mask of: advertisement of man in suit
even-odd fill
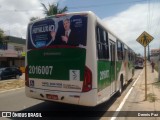
[[[63,20],[63,29],[59,23],[59,31],[58,29],[57,34],[55,31],[51,31],[50,34],[52,38],[52,40],[53,40],[55,44],[64,45],[78,46],[80,44],[79,42],[79,38],[77,38],[77,33],[73,30],[71,28],[70,20],[71,19],[67,18]]]
[[[64,41],[67,45],[71,45],[78,46],[79,44],[78,38],[76,38],[77,35],[76,34],[72,29],[71,31],[70,24],[70,20],[68,19],[64,19],[63,23],[64,29],[65,30],[62,36],[61,36],[63,43]]]

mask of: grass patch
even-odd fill
[[[0,91],[12,89],[24,87],[25,85],[25,81],[23,80],[14,80],[12,81],[8,81],[0,82]]]
[[[157,99],[156,95],[152,93],[148,93],[150,94],[147,94],[147,100],[150,102],[155,102]]]
[[[160,80],[159,82],[157,77],[155,80],[157,82],[151,83],[154,85],[158,88],[160,89]]]
[[[156,63],[155,65],[155,69],[158,73],[158,63]]]

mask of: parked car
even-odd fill
[[[12,78],[13,77],[17,79],[19,79],[19,78],[22,74],[22,73],[18,68],[14,67],[7,67],[5,68],[0,68],[0,80],[5,79]]]

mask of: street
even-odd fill
[[[91,116],[95,118],[95,119],[99,119],[102,117],[106,118],[107,117],[112,117],[111,113],[108,113],[107,115],[106,111],[116,111],[116,110],[126,94],[131,87],[134,82],[137,78],[140,73],[141,73],[142,69],[137,69],[133,78],[132,82],[129,83],[125,88],[121,96],[120,97],[114,96],[109,101],[99,105],[95,107],[86,107],[74,105],[62,104],[44,101],[34,99],[26,97],[25,95],[24,88],[22,88],[6,92],[1,92],[0,95],[0,111],[17,111],[21,112],[30,111],[35,111],[39,112],[44,111],[63,111],[61,116],[66,116],[66,112],[71,115],[72,114],[73,116],[74,112],[72,111],[77,111],[82,113],[83,116],[83,111],[87,111],[89,113],[87,113],[88,115],[87,116],[85,112],[84,116],[85,115],[84,117],[89,117]],[[136,98],[136,93],[131,96],[134,98]],[[93,115],[95,112],[96,114]],[[92,114],[92,115],[90,115],[88,114]],[[76,112],[75,113],[76,115]]]

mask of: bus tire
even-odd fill
[[[121,75],[120,83],[118,93],[117,92],[118,96],[121,96],[123,89],[123,76]]]

